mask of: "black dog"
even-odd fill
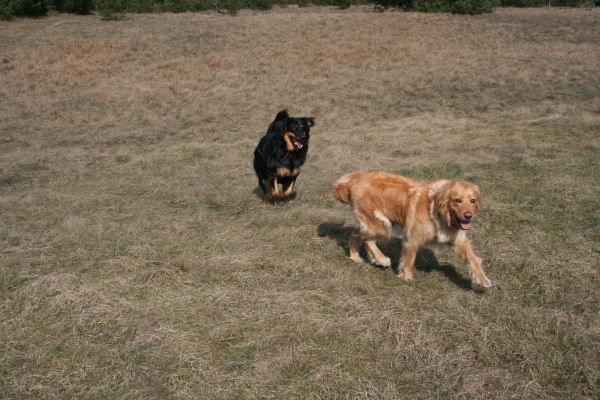
[[[308,149],[310,128],[314,126],[314,118],[297,118],[289,116],[287,110],[281,110],[267,129],[266,135],[262,137],[254,152],[254,167],[258,180],[258,184],[263,190],[266,200],[289,199],[294,193],[294,185],[301,168],[305,161]],[[280,191],[279,184],[283,185]]]

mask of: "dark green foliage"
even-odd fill
[[[400,8],[406,10],[414,10],[428,12],[449,12],[461,14],[476,14],[490,12],[497,6],[522,7],[535,7],[546,6],[569,7],[576,7],[584,5],[600,5],[600,0],[374,0],[375,6],[380,9],[391,8]]]
[[[0,20],[8,20],[12,19],[12,12],[10,8],[9,9],[8,4],[0,3]]]
[[[5,1],[3,0],[1,1],[0,2],[0,20],[8,20],[12,19],[13,14],[10,6],[9,1]]]
[[[95,9],[103,19],[115,19],[120,18],[122,13],[144,13],[161,11],[174,12],[217,10],[222,10],[234,15],[241,9],[269,10],[275,5],[286,5],[295,4],[301,7],[311,5],[336,6],[341,9],[346,9],[356,4],[374,4],[375,8],[380,11],[390,8],[428,12],[448,12],[460,14],[476,14],[492,12],[495,6],[522,7],[531,7],[550,6],[571,7],[600,5],[600,0],[375,0],[371,3],[367,0],[0,0],[0,19],[9,19],[13,16],[42,16],[47,14],[48,8],[61,12],[67,12],[81,14],[86,14]]]
[[[31,16],[36,17],[45,16],[48,11],[46,0],[0,0],[0,15],[4,19],[10,19],[11,16]]]
[[[174,12],[175,13],[184,12],[187,10],[188,6],[188,1],[184,0],[165,0],[163,3],[163,9],[166,11]]]
[[[175,12],[217,10],[225,11],[233,15],[242,9],[269,10],[275,5],[286,5],[295,4],[299,6],[317,5],[330,6],[336,6],[342,9],[346,9],[355,4],[367,4],[367,0],[96,0],[96,10],[116,9],[120,12],[145,12],[162,11]],[[106,3],[119,3],[118,7],[111,6],[107,8]],[[55,1],[70,1],[68,0],[52,0]]]
[[[159,5],[155,0],[124,0],[123,3],[123,10],[127,10],[127,12],[136,13],[146,13],[161,9],[160,8]]]
[[[413,10],[427,12],[450,12],[460,14],[476,14],[492,12],[494,7],[497,5],[497,0],[375,0],[376,7],[383,8],[400,8],[406,10]]]
[[[407,8],[405,5],[403,9],[413,9],[418,11],[429,12],[445,12],[449,11],[450,1],[442,0],[412,0]]]
[[[336,6],[339,8],[344,9],[348,8],[352,5],[368,4],[372,4],[372,1],[364,0],[305,0],[306,5],[331,6]],[[294,0],[290,0],[288,4],[296,4],[300,5],[302,1]]]
[[[548,4],[547,0],[500,0],[500,5],[502,6],[515,7],[536,7],[543,6]]]
[[[57,11],[62,12],[64,11],[64,6],[65,0],[48,0],[47,5],[48,3],[48,7]]]
[[[152,8],[157,9],[163,11],[168,11],[178,13],[178,12],[195,11],[204,11],[216,8],[217,1],[205,0],[166,0],[162,3],[155,3]],[[149,1],[147,0],[134,0],[137,1]],[[127,7],[128,12],[132,7]]]
[[[586,5],[592,5],[592,0],[500,0],[500,5],[510,7],[536,7],[545,6],[568,7],[576,7]],[[594,0],[595,5],[600,5],[600,0]]]
[[[337,6],[338,8],[343,9],[348,9],[353,4],[352,0],[332,0],[332,4]]]
[[[268,10],[272,8],[274,4],[274,0],[250,0],[252,1],[248,1],[248,4],[249,8],[260,10]]]
[[[411,0],[375,0],[374,2],[376,6],[377,6],[384,9],[387,8],[398,8],[405,9],[405,10],[413,8],[413,1]]]
[[[449,9],[452,13],[461,14],[475,14],[488,13],[492,12],[495,6],[497,6],[497,0],[456,0],[449,3],[450,9]]]
[[[225,8],[230,14],[235,15],[241,7],[241,1],[239,0],[225,0]]]
[[[107,20],[115,20],[121,18],[121,13],[124,9],[123,4],[121,0],[95,0],[95,8],[98,13],[102,19]]]
[[[93,0],[60,0],[63,4],[63,11],[68,12],[79,14],[88,14],[92,10],[93,6]]]

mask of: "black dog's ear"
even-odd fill
[[[313,127],[315,123],[314,120],[315,119],[311,117],[309,118],[304,118],[304,125],[308,127]]]
[[[289,118],[289,115],[287,109],[283,109],[285,110],[281,110],[276,116],[274,120],[274,122],[282,120],[285,120]]]

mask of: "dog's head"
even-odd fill
[[[289,151],[295,151],[303,149],[308,144],[309,138],[310,128],[314,126],[314,118],[310,117],[290,117],[285,109],[279,112],[269,128],[270,131],[274,130],[284,138],[288,152]]]
[[[477,214],[481,205],[481,194],[478,186],[469,182],[459,181],[448,181],[440,186],[434,193],[434,203],[440,215],[448,227],[452,227],[464,230],[470,229],[473,216]]]

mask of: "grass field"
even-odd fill
[[[290,7],[266,12],[131,15],[120,21],[103,22],[96,16],[55,15],[47,18],[0,22],[0,399],[598,399],[600,390],[600,9],[501,9],[483,16],[448,15]],[[471,287],[468,270],[453,252],[420,252],[415,283],[402,282],[389,269],[361,268],[347,258],[347,242],[353,222],[349,209],[332,199],[329,186],[337,177],[353,169],[384,170],[420,178],[462,178],[479,184],[483,192],[483,209],[469,235],[494,287],[486,292]],[[298,198],[290,203],[271,205],[260,201],[251,164],[253,148],[277,112],[284,107],[293,115],[316,117],[308,160],[298,181]],[[397,262],[400,242],[383,243],[381,248]]]

